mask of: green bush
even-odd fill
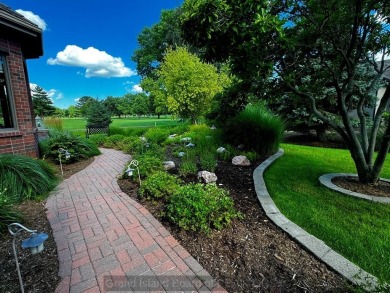
[[[249,105],[235,117],[229,120],[226,126],[224,135],[226,140],[230,143],[236,145],[243,144],[246,150],[252,150],[256,152],[260,155],[268,155],[274,152],[278,149],[281,140],[283,136],[284,127],[281,119],[274,115],[262,105]]]
[[[149,128],[144,134],[148,142],[155,144],[161,144],[167,139],[170,134],[170,130],[169,128],[165,128],[153,127],[154,128]]]
[[[62,163],[68,163],[78,161],[82,159],[90,157],[101,154],[95,143],[91,140],[80,137],[66,131],[61,132],[59,131],[49,131],[49,138],[39,143],[41,152],[41,156],[42,155],[55,161],[59,162],[59,149],[62,148],[67,150],[71,155],[69,159],[67,159],[63,156],[61,157]]]
[[[136,157],[138,161],[139,165],[138,164],[139,171],[141,178],[144,178],[150,176],[155,173],[159,171],[163,171],[164,170],[163,165],[163,161],[158,157],[157,157],[152,153],[146,153]],[[136,169],[134,172],[134,178],[138,178],[138,172]]]
[[[214,151],[216,150],[214,150],[207,152],[202,152],[204,153],[200,154],[200,161],[201,169],[204,170],[211,172],[214,172],[217,166],[217,153]]]
[[[6,196],[5,194],[6,190],[4,190],[0,189],[0,233],[6,230],[9,224],[20,221],[21,220],[21,216],[19,212],[17,212],[13,205],[14,203],[13,199]]]
[[[141,197],[156,198],[163,198],[165,199],[175,192],[180,186],[182,182],[175,176],[169,174],[163,171],[158,171],[147,178],[142,184],[141,188],[139,189],[139,193]]]
[[[205,185],[197,183],[198,184],[190,184],[183,186],[169,198],[169,203],[167,207],[167,215],[169,220],[186,230],[200,231],[208,233],[212,227],[219,230],[228,225],[234,218],[241,217],[241,214],[235,210],[233,201],[230,197],[227,191],[219,188],[214,184]]]
[[[102,134],[98,134],[94,135],[91,135],[89,138],[89,140],[96,144],[98,147],[102,147],[104,146],[106,142],[108,137],[106,135]]]
[[[16,155],[5,154],[0,156],[0,191],[1,189],[7,198],[14,198],[18,200],[22,200],[27,198],[32,199],[45,195],[55,187],[57,183],[57,179],[52,168],[46,162],[28,157]]]
[[[125,137],[124,135],[119,134],[116,134],[108,136],[105,142],[104,146],[108,148],[110,148],[119,149],[119,145],[121,142]]]

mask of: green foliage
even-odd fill
[[[41,117],[49,116],[53,114],[56,110],[51,99],[49,97],[47,93],[41,87],[37,86],[32,90],[32,101],[35,114],[40,116]]]
[[[179,187],[182,183],[180,179],[163,171],[158,171],[150,176],[142,182],[142,186],[139,190],[140,197],[157,198],[162,198],[166,199],[176,191],[177,191]]]
[[[120,149],[119,144],[121,144],[121,143],[125,137],[126,136],[124,136],[120,134],[116,134],[108,136],[106,140],[105,141],[104,147],[118,149]]]
[[[152,143],[161,144],[167,139],[171,132],[172,131],[168,128],[162,128],[156,127],[154,128],[149,128],[144,134],[148,142]]]
[[[209,150],[211,151],[201,153],[200,156],[200,163],[201,169],[205,171],[214,172],[217,166],[217,155],[215,151],[216,150]]]
[[[55,187],[57,183],[57,179],[54,174],[53,170],[46,162],[28,157],[16,155],[4,154],[0,156],[0,189],[5,197],[9,199],[13,198],[17,200],[22,200],[26,198],[33,199],[45,195]]]
[[[247,150],[253,150],[260,155],[268,155],[277,150],[283,135],[284,128],[283,123],[278,117],[274,115],[262,106],[256,105],[248,106],[235,117],[229,120],[225,130],[225,137],[228,142],[236,145],[243,144]]]
[[[112,123],[110,111],[105,107],[103,103],[97,100],[93,100],[88,103],[88,108],[86,109],[86,113],[87,127],[102,126],[107,126]]]
[[[190,184],[183,186],[169,198],[169,203],[167,207],[167,215],[169,219],[180,227],[186,230],[200,231],[208,233],[212,227],[219,230],[228,225],[233,219],[242,216],[235,210],[233,201],[230,197],[227,191],[219,188],[214,184],[205,185],[197,183],[198,184]]]
[[[6,196],[5,194],[7,190],[6,189],[4,190],[0,189],[0,233],[7,230],[8,224],[9,224],[20,221],[21,220],[21,216],[19,212],[14,208],[13,204],[15,203],[14,199]]]
[[[163,171],[164,170],[163,166],[163,162],[161,158],[156,156],[155,154],[151,152],[147,152],[136,157],[139,163],[138,167],[141,178],[144,178],[149,176],[159,171]],[[138,178],[138,172],[136,169],[134,172],[134,178]]]
[[[59,149],[62,148],[67,150],[71,155],[69,159],[67,159],[63,156],[61,157],[62,163],[68,163],[78,161],[84,158],[88,158],[100,154],[100,152],[97,147],[95,143],[91,140],[86,139],[75,135],[69,132],[64,131],[62,132],[53,130],[49,132],[49,138],[39,143],[41,152],[42,151],[41,155],[52,159],[59,162]]]
[[[217,72],[216,68],[212,65],[201,62],[199,58],[192,54],[185,48],[178,48],[174,51],[168,50],[159,70],[160,79],[167,93],[167,102],[168,110],[173,113],[182,118],[190,118],[193,123],[197,122],[198,118],[206,114],[214,97],[217,93],[222,91],[224,84],[224,80]]]
[[[104,146],[106,142],[108,137],[106,135],[102,134],[95,134],[97,135],[93,135],[89,137],[90,142],[91,141],[99,147],[103,147]]]

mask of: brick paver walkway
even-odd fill
[[[130,157],[118,151],[107,149],[102,149],[102,155],[98,156],[92,164],[82,171],[63,181],[53,193],[46,203],[47,213],[57,245],[60,267],[61,282],[55,292],[105,292],[109,291],[142,292],[227,292],[215,284],[210,276],[201,266],[170,234],[146,209],[122,192],[116,182],[116,176],[120,173]]]

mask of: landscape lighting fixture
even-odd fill
[[[13,237],[12,245],[19,281],[21,292],[24,293],[24,288],[17,256],[15,241],[19,233],[24,231],[30,233],[30,237],[24,240],[21,245],[23,249],[30,248],[31,254],[36,254],[43,251],[44,247],[43,243],[49,236],[45,233],[40,233],[38,234],[36,230],[29,229],[18,223],[12,223],[8,225],[8,230]]]
[[[62,162],[61,157],[64,156],[67,161],[69,159],[71,155],[68,151],[69,150],[67,150],[63,148],[59,148],[58,150],[59,154],[59,158],[61,171],[62,176],[63,174]]]

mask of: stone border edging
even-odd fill
[[[268,218],[270,218],[274,223],[291,236],[294,240],[298,242],[322,261],[354,284],[362,287],[366,290],[371,291],[375,289],[378,285],[378,281],[376,277],[366,272],[341,255],[334,251],[321,240],[310,234],[283,215],[276,206],[269,194],[267,190],[263,176],[264,171],[277,159],[284,154],[284,150],[279,149],[279,151],[260,164],[254,171],[253,176],[256,194],[258,199]]]
[[[340,193],[341,193],[359,198],[375,202],[390,204],[390,198],[388,197],[384,197],[372,196],[351,191],[338,186],[332,183],[332,179],[336,177],[357,177],[357,175],[355,174],[343,173],[328,173],[330,174],[325,174],[319,177],[319,179],[320,183],[329,188]],[[390,183],[390,180],[381,178],[380,180],[386,182]]]

